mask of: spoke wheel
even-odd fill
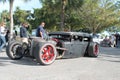
[[[53,47],[50,45],[48,45],[44,47],[42,51],[42,54],[40,56],[42,57],[43,61],[48,62],[48,63],[52,61],[53,60],[55,55],[54,52]]]
[[[47,43],[45,44],[41,47],[40,48],[38,55],[36,52],[36,56],[35,56],[38,62],[43,65],[47,65],[51,64],[55,61],[57,53],[56,49],[54,45],[50,43]]]

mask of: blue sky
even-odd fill
[[[27,10],[31,10],[33,13],[33,8],[41,8],[42,7],[40,2],[38,1],[40,0],[32,0],[26,3],[22,0],[14,0],[13,10],[15,10],[17,6],[21,8],[19,9]],[[2,12],[4,10],[9,10],[9,3],[8,2],[4,3],[0,2],[0,12]]]

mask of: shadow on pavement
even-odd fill
[[[41,65],[37,63],[34,59],[28,58],[25,57],[19,60],[11,60],[10,58],[6,57],[0,57],[0,66],[5,66],[14,64],[23,65],[35,66],[39,66]]]
[[[25,58],[23,58],[19,60],[13,60],[11,63],[22,65],[37,66],[41,66],[33,59],[24,57]]]

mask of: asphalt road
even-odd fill
[[[83,57],[74,59],[67,59],[57,60],[52,64],[48,66],[42,66],[38,64],[33,60],[29,58],[24,58],[20,60],[15,61],[11,60],[7,57],[5,52],[0,53],[0,80],[120,80],[120,48],[111,48],[103,47],[105,48],[100,48],[100,53],[98,57],[98,58]]]

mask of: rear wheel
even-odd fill
[[[99,47],[97,43],[90,43],[90,45],[88,49],[88,56],[93,57],[97,57],[99,53]]]
[[[51,64],[55,61],[57,53],[56,50],[55,46],[53,44],[47,43],[48,44],[44,44],[40,49],[38,54],[35,55],[37,56],[35,56],[38,62],[43,65],[47,65]]]
[[[21,59],[23,57],[22,50],[22,44],[19,42],[15,42],[17,41],[13,42],[8,45],[7,44],[6,51],[7,55],[10,59],[15,60]]]

